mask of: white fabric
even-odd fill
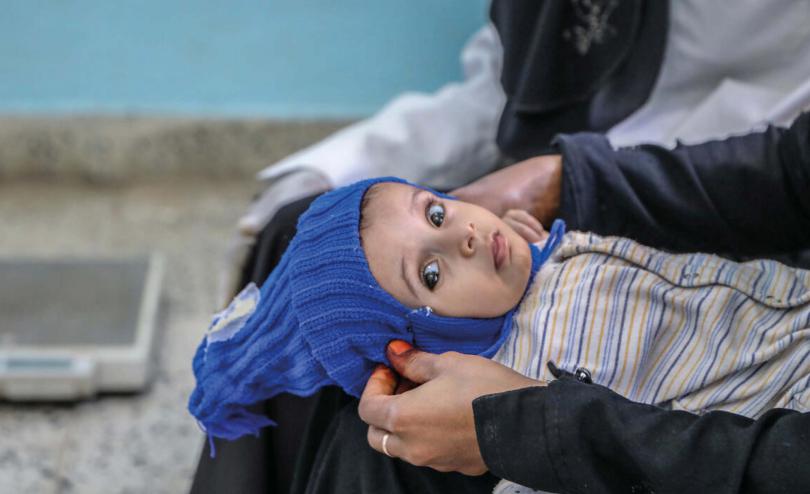
[[[269,220],[283,205],[288,204],[313,194],[326,191],[332,188],[331,183],[323,174],[312,168],[297,168],[288,173],[276,174],[270,185],[262,193],[250,206],[246,214],[239,220],[238,229],[245,234],[252,235],[258,234],[266,225]]]
[[[700,0],[678,0],[671,2],[669,34],[661,72],[648,102],[640,109],[608,132],[608,138],[616,147],[648,142],[674,146],[677,139],[691,143],[743,133],[763,127],[769,122],[786,126],[804,109],[810,108],[810,3],[806,0],[738,0],[732,3]]]

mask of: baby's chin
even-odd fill
[[[518,269],[516,275],[520,279],[519,283],[521,288],[525,289],[530,282],[531,266],[531,248],[528,241],[516,233],[515,233],[511,240],[513,242],[512,249],[512,254]]]
[[[503,230],[508,231],[508,237],[509,241],[512,245],[513,251],[530,256],[530,245],[528,241],[514,230],[511,226],[504,222],[504,226]]]

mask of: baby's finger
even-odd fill
[[[538,233],[541,238],[542,239],[548,236],[546,231],[540,221],[528,212],[524,210],[513,209],[509,211],[515,219],[519,221]]]
[[[515,217],[522,223],[538,233],[541,237],[545,237],[547,233],[545,228],[543,228],[543,224],[538,219],[533,216],[527,211],[523,209],[514,209],[515,213]]]
[[[518,233],[522,237],[528,242],[531,243],[539,242],[542,239],[538,233],[524,224],[510,217],[504,217],[504,221]]]

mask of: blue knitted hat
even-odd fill
[[[451,350],[490,357],[495,354],[512,326],[512,311],[492,319],[455,318],[438,316],[426,308],[414,310],[403,305],[380,287],[371,273],[360,242],[359,228],[362,198],[370,186],[382,182],[409,183],[398,178],[386,177],[363,181],[331,191],[316,199],[298,221],[297,232],[280,261],[260,290],[252,283],[236,297],[229,307],[215,316],[208,333],[195,354],[192,367],[198,384],[189,399],[189,409],[209,436],[232,439],[248,434],[257,434],[261,427],[274,424],[267,416],[249,411],[249,406],[283,392],[306,397],[326,385],[338,385],[351,395],[359,396],[376,363],[388,363],[384,348],[392,339],[402,339],[423,350],[439,353]],[[532,245],[532,275],[560,241],[565,226],[558,220],[542,253]],[[450,197],[431,190],[440,197]]]

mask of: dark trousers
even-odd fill
[[[345,394],[338,387],[327,387],[308,398],[282,394],[256,406],[279,425],[263,429],[258,437],[249,436],[233,441],[215,440],[216,458],[211,458],[207,440],[201,454],[191,489],[192,494],[229,493],[375,493],[490,492],[498,479],[488,474],[478,477],[441,473],[428,468],[415,467],[399,460],[393,460],[373,450],[366,442],[367,427],[357,416],[357,400]],[[312,196],[293,203],[281,209],[261,233],[242,272],[241,285],[252,281],[261,285],[279,261],[294,234],[297,220],[316,196]]]

